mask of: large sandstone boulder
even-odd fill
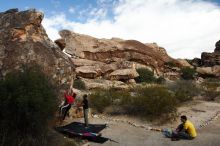
[[[96,61],[85,59],[71,59],[73,63],[76,67],[85,66],[96,66],[101,68],[102,66],[106,65],[106,64],[102,62]]]
[[[216,41],[215,47],[216,47],[214,51],[216,53],[220,53],[220,39],[217,43]]]
[[[152,44],[144,44],[140,42],[133,40],[124,40],[115,38],[109,39],[98,39],[93,37],[72,32],[67,30],[59,31],[63,41],[64,39],[66,44],[65,48],[65,52],[72,55],[72,57],[76,58],[85,59],[89,60],[102,62],[106,64],[111,64],[115,62],[125,67],[117,68],[118,69],[125,69],[127,68],[132,68],[126,62],[134,62],[140,65],[146,66],[154,70],[157,75],[162,75],[165,69],[164,63],[169,62],[175,60],[168,56],[165,50],[154,43]],[[109,72],[108,70],[105,72]]]
[[[63,51],[64,47],[65,49],[66,44],[64,39],[59,39],[54,42],[60,47],[61,51]]]
[[[63,54],[63,53],[58,47],[58,46],[49,39],[41,23],[43,18],[43,14],[33,9],[32,10],[22,11],[19,12],[17,9],[13,9],[0,14],[0,77],[3,78],[9,72],[15,69],[22,70],[22,65],[26,64],[30,65],[37,64],[42,67],[43,70],[47,75],[52,77],[54,82],[56,82],[59,84],[71,84],[72,79],[74,76],[74,68],[71,62],[67,56]]]
[[[196,70],[200,76],[205,77],[219,77],[220,71],[219,67],[220,65],[220,41],[217,41],[215,45],[216,47],[214,51],[215,52],[210,53],[204,52],[201,54],[201,59],[195,58],[192,60],[192,64],[197,67],[197,70]]]
[[[190,64],[184,59],[177,59],[177,60],[179,63],[179,65],[180,63],[182,67],[187,67],[192,68],[194,67]]]
[[[202,65],[201,60],[200,58],[194,58],[193,60],[192,58],[191,64],[196,67],[198,67]]]
[[[81,67],[77,67],[76,70],[76,76],[85,78],[89,78],[93,79],[98,77],[101,76],[101,69],[99,67],[93,66],[79,66]]]
[[[164,55],[168,56],[168,55],[165,49],[157,45],[159,44],[155,43],[146,43],[147,44],[144,44],[150,48],[152,48],[155,52],[159,52]]]
[[[215,44],[216,47],[213,53],[211,53],[203,52],[201,55],[201,59],[202,65],[207,67],[211,66],[220,65],[220,41],[216,42],[216,46]]]
[[[167,72],[162,75],[164,76],[162,77],[167,78],[171,80],[176,80],[180,78],[181,76],[179,73],[175,72]]]
[[[131,79],[133,79],[139,76],[139,75],[135,69],[120,69],[122,70],[117,70],[113,72],[109,75],[109,78],[112,80],[121,80],[125,81]]]
[[[207,77],[211,76],[214,77],[220,77],[220,65],[216,65],[212,67],[197,67],[196,71],[202,76]]]
[[[204,66],[209,66],[220,65],[220,53],[216,52],[212,53],[209,53],[203,52],[201,56],[202,64]]]
[[[109,64],[105,64],[105,65],[101,67],[101,72],[102,70],[103,77],[107,79],[110,73],[118,69],[118,66],[116,62]]]

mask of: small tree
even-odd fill
[[[166,82],[165,78],[164,78],[160,76],[160,78],[159,76],[156,80],[156,83],[160,84],[164,84]]]
[[[123,107],[126,114],[134,116],[139,116],[144,117],[150,120],[162,118],[160,117],[165,116],[167,120],[168,119],[169,119],[171,115],[176,113],[176,99],[173,95],[167,88],[160,86],[156,86],[152,87],[137,88],[136,87],[134,96],[125,96],[121,97],[121,107]]]
[[[57,102],[56,89],[50,82],[48,78],[41,72],[39,67],[25,67],[23,72],[19,71],[12,72],[6,76],[4,80],[0,81],[0,96],[1,100],[0,105],[0,118],[1,116],[0,125],[0,140],[2,146],[11,145],[19,145],[23,146],[30,145],[34,146],[37,145],[44,145],[48,127],[48,122],[54,117],[54,113],[56,109]]]
[[[170,62],[167,62],[164,64],[170,67],[177,67],[177,65],[172,61],[168,61]]]
[[[146,68],[141,68],[137,69],[137,71],[139,75],[136,79],[135,77],[135,81],[138,83],[144,82],[149,83],[155,82],[156,78],[154,77],[154,73],[153,72]]]
[[[73,87],[80,90],[85,90],[86,88],[85,83],[80,79],[76,79],[75,81],[74,79]]]
[[[184,68],[182,68],[181,71],[181,77],[186,80],[190,80],[195,78],[195,76],[196,72],[194,68],[186,67]]]
[[[200,94],[200,90],[196,85],[195,83],[189,80],[178,80],[180,81],[175,81],[177,82],[170,84],[172,85],[168,85],[168,87],[173,93],[174,91],[175,97],[178,101],[180,103],[187,101],[192,100],[193,97]]]
[[[114,93],[109,90],[104,90],[100,89],[98,90],[97,90],[91,94],[89,100],[90,98],[90,106],[96,110],[96,111],[100,113],[104,112],[105,108],[111,105],[112,103],[112,98],[113,100],[112,93]]]

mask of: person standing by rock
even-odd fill
[[[88,127],[89,122],[88,121],[89,108],[88,99],[86,98],[88,98],[87,94],[85,94],[83,95],[83,99],[82,103],[84,116],[85,127]]]

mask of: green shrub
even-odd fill
[[[168,61],[170,62],[167,62],[164,64],[170,67],[177,67],[177,65],[172,61]]]
[[[110,111],[113,112],[108,114],[125,114],[133,116],[140,117],[147,119],[157,119],[161,117],[161,116],[165,116],[167,120],[171,116],[169,115],[176,113],[176,105],[177,101],[175,97],[173,95],[167,88],[160,86],[153,86],[155,87],[134,88],[130,90],[126,91],[117,91],[113,89],[107,90],[97,90],[90,95],[90,103],[91,107],[97,111],[103,113],[106,109],[110,109]]]
[[[74,79],[73,87],[80,90],[85,90],[86,88],[85,83],[80,79],[76,79],[75,81]]]
[[[154,73],[148,69],[144,68],[140,68],[138,69],[137,70],[137,71],[139,75],[136,79],[135,77],[135,81],[138,83],[146,82],[147,83],[151,83],[156,81],[156,78],[154,77]]]
[[[195,78],[195,76],[196,72],[194,68],[186,67],[184,68],[182,68],[181,71],[181,77],[186,80],[191,80]]]
[[[194,82],[185,80],[182,80],[178,81],[170,85],[169,86],[168,88],[172,91],[174,92],[176,98],[180,103],[183,102],[190,100],[192,100],[193,97],[199,94],[200,94],[200,90],[199,89],[195,84]]]
[[[212,91],[214,90],[205,90],[203,95],[205,98],[204,99],[208,101],[214,101],[216,97],[219,97],[220,96],[220,92],[218,91],[214,91],[216,90]]]
[[[160,77],[157,78],[156,81],[157,84],[164,84],[166,82],[165,78],[164,78],[160,76]]]
[[[220,80],[218,79],[206,79],[202,84],[203,87],[209,90],[217,90],[218,87],[220,87]]]
[[[219,79],[206,79],[201,85],[203,89],[204,94],[203,95],[205,98],[205,100],[210,101],[214,101],[216,97],[220,96],[220,91],[216,90],[220,87],[220,83]]]
[[[97,90],[91,94],[89,98],[89,102],[92,109],[93,108],[98,112],[102,113],[105,109],[107,107],[111,105],[112,101],[113,97],[112,99],[111,92],[108,91],[110,90]]]
[[[176,100],[172,94],[164,87],[144,87],[146,88],[142,88],[136,89],[136,95],[134,96],[126,96],[121,99],[122,106],[124,106],[127,112],[127,114],[145,117],[147,118],[152,117],[159,117],[164,114],[168,116],[170,114],[175,112],[176,110]]]
[[[46,142],[46,136],[48,129],[48,122],[53,119],[57,104],[56,88],[52,85],[47,77],[41,72],[39,67],[25,67],[23,72],[17,71],[6,75],[5,79],[0,81],[0,96],[1,100],[0,105],[0,136],[1,146],[14,145],[26,146],[30,145],[33,146],[44,145]]]
[[[119,106],[120,102],[121,104],[120,99],[121,101],[122,97],[126,97],[130,96],[130,93],[126,91],[119,91],[113,88],[109,88],[111,89],[105,89],[107,90],[102,89],[96,90],[91,94],[89,98],[90,100],[90,106],[98,112],[102,113],[103,112],[104,112],[107,107],[112,106]],[[114,113],[109,113],[111,114],[115,113],[114,112],[115,111],[111,111]]]

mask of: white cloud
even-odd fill
[[[91,17],[92,15],[92,19],[95,20],[102,19],[106,17],[107,13],[107,9],[101,8],[99,9],[95,8],[91,10],[89,14]]]
[[[75,8],[71,6],[68,11],[70,12],[68,13],[73,13],[71,14],[75,13]]]
[[[62,14],[57,14],[49,18],[45,18],[42,23],[45,28],[47,33],[50,38],[50,39],[55,40],[59,38],[61,37],[59,36],[58,31],[63,29],[66,28],[70,28],[72,26],[71,22],[67,20],[65,14],[60,13]]]
[[[200,57],[201,53],[205,51],[212,52],[214,49],[215,42],[220,39],[220,7],[211,2],[199,0],[127,0],[120,0],[120,2],[113,8],[114,20],[107,20],[104,8],[97,9],[93,12],[103,19],[96,19],[95,15],[93,19],[88,19],[86,23],[80,23],[68,20],[63,13],[46,19],[45,19],[43,23],[49,36],[53,39],[59,38],[57,31],[61,29],[69,29],[79,33],[87,34],[93,36],[100,38],[104,38],[119,37],[125,39],[135,39],[144,43],[149,42],[157,42],[160,46],[165,47],[169,55],[176,58],[189,58]]]
[[[27,10],[31,8],[29,6],[24,6],[26,7],[23,9]]]

